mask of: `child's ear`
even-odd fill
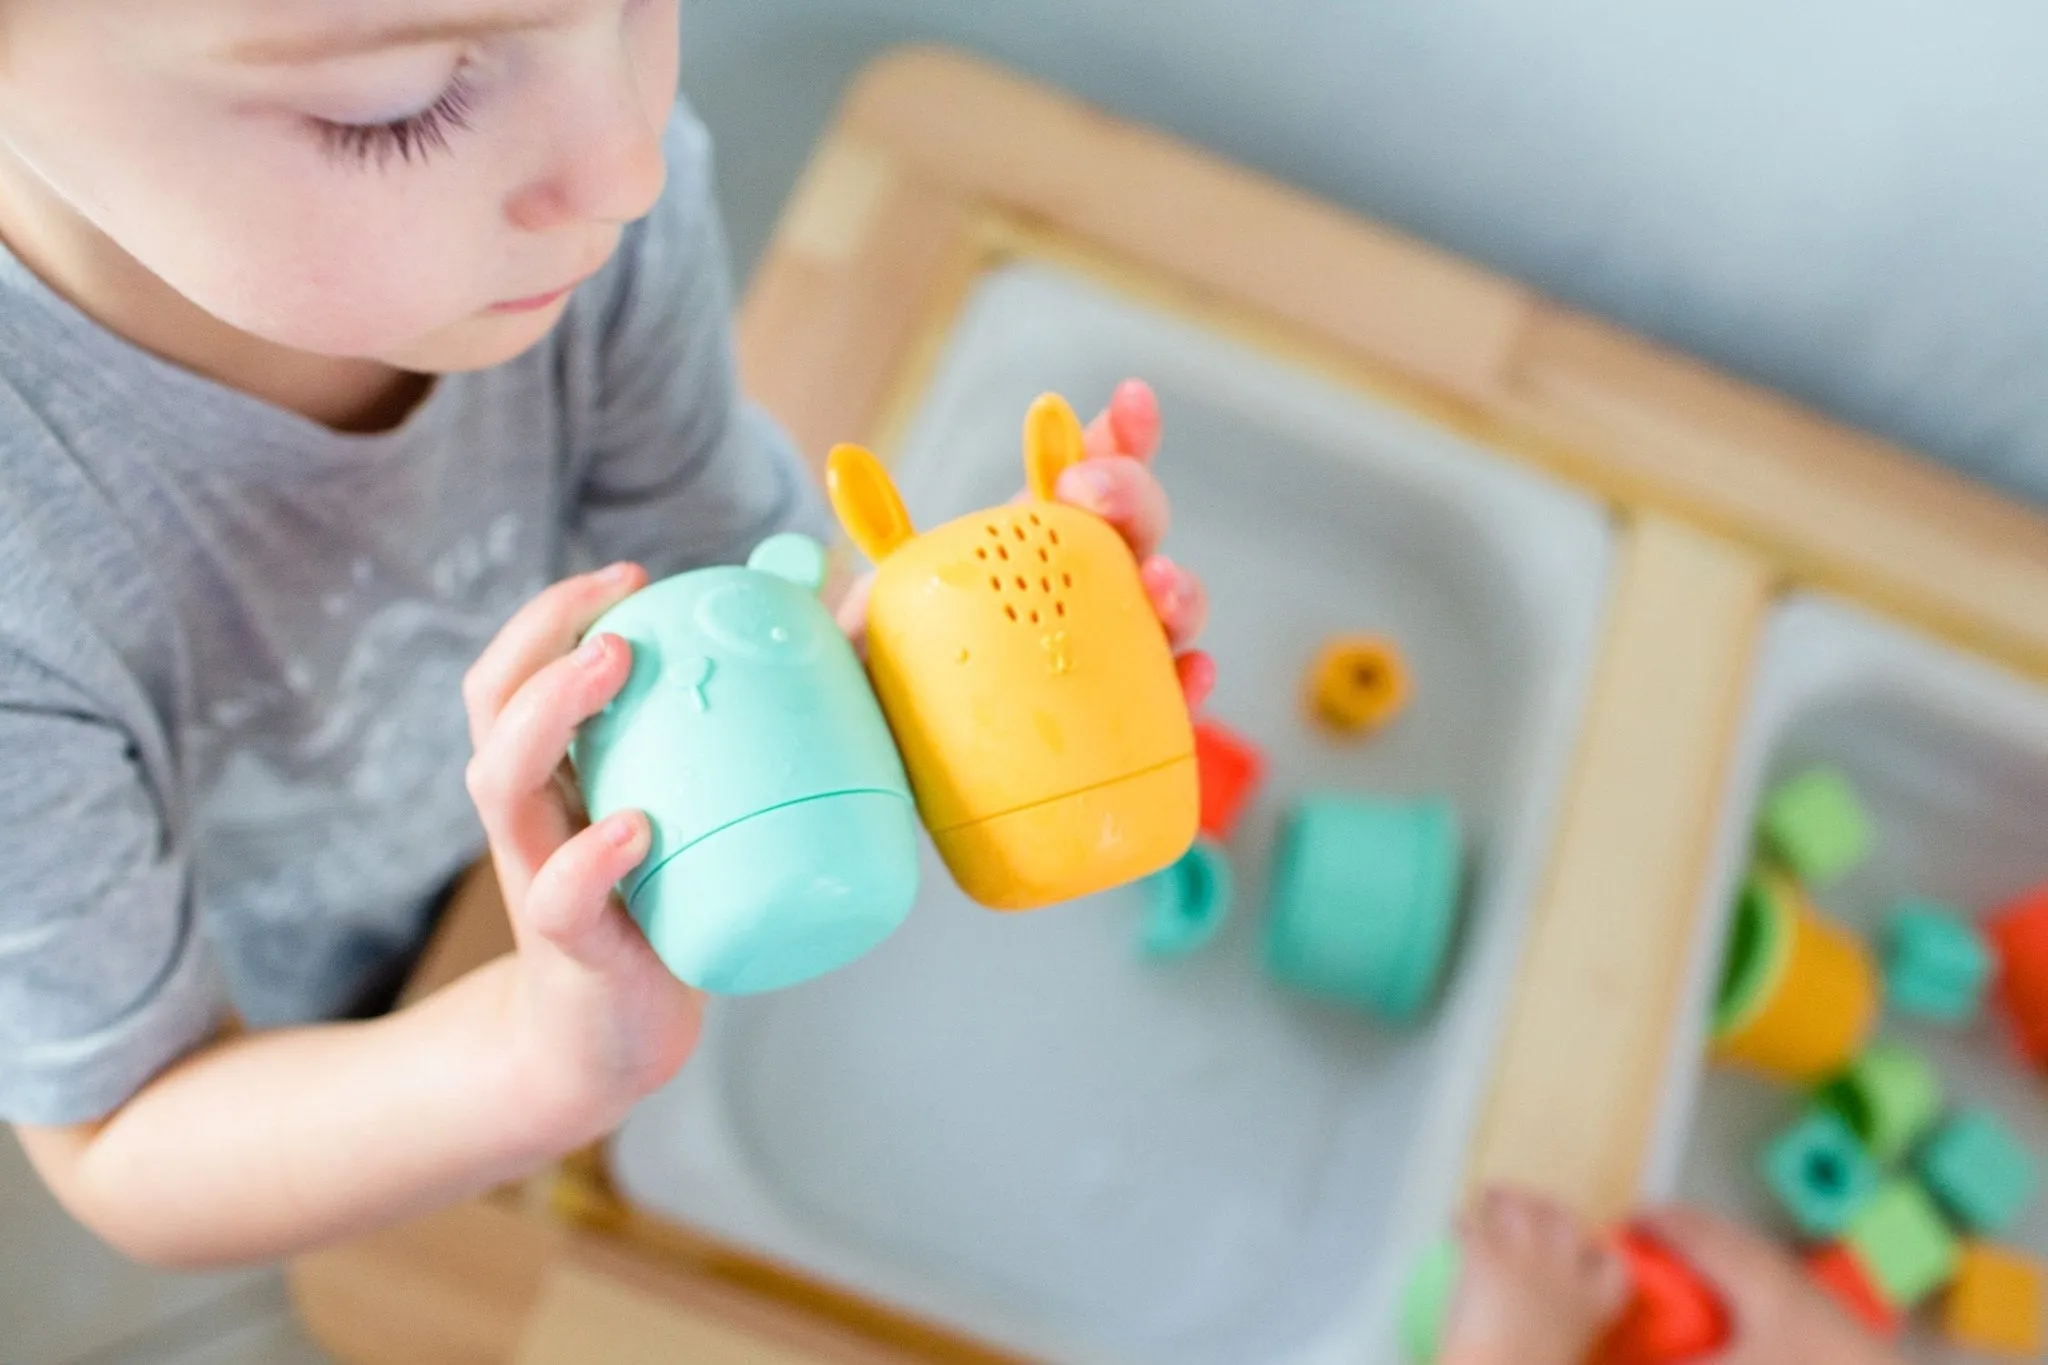
[[[812,593],[820,591],[826,575],[826,557],[823,547],[810,536],[795,532],[785,532],[770,537],[759,544],[749,557],[746,567],[784,579]]]
[[[870,559],[878,564],[915,535],[915,529],[888,472],[871,452],[857,445],[841,444],[831,449],[826,470],[829,496],[842,527]]]
[[[1051,501],[1062,471],[1086,458],[1082,428],[1071,406],[1057,393],[1045,393],[1035,400],[1027,414],[1024,429],[1024,458],[1028,487],[1040,500]]]

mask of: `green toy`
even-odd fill
[[[1959,1243],[1928,1196],[1914,1181],[1901,1178],[1885,1183],[1848,1224],[1843,1240],[1887,1301],[1902,1312],[1911,1310],[1948,1282],[1954,1272],[1960,1253]]]
[[[1843,1230],[1877,1191],[1881,1175],[1859,1139],[1836,1112],[1822,1109],[1808,1114],[1768,1145],[1761,1160],[1766,1181],[1803,1235],[1828,1240]]]
[[[1314,996],[1362,1009],[1391,1024],[1413,1024],[1435,1001],[1454,945],[1463,869],[1461,822],[1446,800],[1393,801],[1327,795],[1298,802],[1283,825],[1276,852],[1271,916],[1265,940],[1265,964],[1276,979]]]
[[[1422,1365],[1435,1361],[1441,1348],[1441,1336],[1462,1269],[1462,1249],[1457,1239],[1447,1237],[1432,1245],[1416,1264],[1405,1287],[1400,1306],[1397,1330],[1404,1359]]]
[[[604,612],[585,635],[617,634],[632,646],[632,673],[611,703],[581,726],[570,749],[590,818],[632,808],[645,812],[652,830],[649,853],[618,887],[628,909],[665,965],[681,980],[713,993],[737,995],[783,989],[848,964],[878,945],[904,920],[916,896],[919,875],[918,823],[903,763],[859,659],[820,599],[826,552],[810,537],[788,532],[760,542],[745,566],[719,565],[690,570],[645,587]]]
[[[1818,1105],[1839,1115],[1877,1163],[1886,1166],[1904,1156],[1916,1141],[1926,1134],[1940,1117],[1942,1106],[1941,1084],[1931,1064],[1917,1051],[1897,1043],[1880,1041],[1869,1046],[1840,1077],[1824,1086],[1815,1097]]]
[[[1234,876],[1222,846],[1209,838],[1199,838],[1179,861],[1147,880],[1148,909],[1140,945],[1145,957],[1168,958],[1192,953],[1213,939],[1226,919],[1234,894]]]
[[[1971,1109],[1952,1116],[1916,1156],[1916,1169],[1941,1207],[1963,1227],[1972,1233],[1996,1235],[2007,1230],[2029,1206],[2037,1190],[2039,1175],[2035,1158],[1996,1115],[1988,1109]]]
[[[1805,771],[1780,786],[1767,800],[1762,813],[1761,834],[1770,853],[1797,877],[1816,884],[1831,881],[1852,869],[1867,855],[1871,842],[1871,825],[1853,788],[1839,772],[1828,767]]]
[[[1910,899],[1893,908],[1887,927],[1885,961],[1888,1003],[1900,1013],[1948,1024],[1965,1024],[1978,1016],[1996,961],[1984,936],[1959,912],[1937,902]]]

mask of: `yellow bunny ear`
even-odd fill
[[[1035,400],[1027,414],[1024,430],[1024,458],[1028,485],[1033,494],[1041,500],[1052,500],[1061,472],[1085,458],[1085,448],[1082,428],[1071,406],[1057,393],[1045,393]]]
[[[878,563],[915,535],[914,526],[888,472],[871,452],[857,445],[841,444],[830,450],[827,469],[828,493],[837,517],[851,538],[872,561]]]

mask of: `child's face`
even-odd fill
[[[532,345],[558,318],[568,289],[598,269],[614,249],[622,226],[650,209],[664,181],[659,136],[677,90],[677,0],[0,0],[0,139],[78,214],[186,298],[235,328],[299,350],[437,372],[493,365]]]

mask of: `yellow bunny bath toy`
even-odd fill
[[[1065,400],[1047,393],[1031,406],[1023,434],[1030,497],[917,534],[887,473],[870,451],[844,444],[831,451],[828,478],[833,505],[847,532],[878,566],[868,616],[868,669],[908,771],[922,818],[962,890],[991,909],[1027,910],[1130,882],[1173,864],[1191,846],[1197,830],[1198,800],[1192,726],[1167,640],[1124,539],[1102,517],[1052,499],[1060,472],[1084,456],[1081,426]]]

